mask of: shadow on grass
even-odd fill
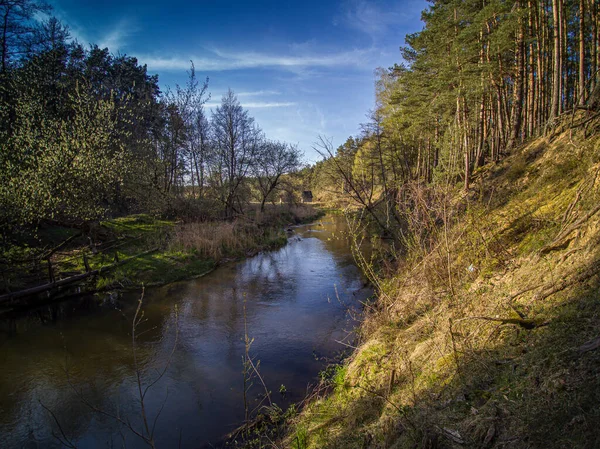
[[[544,325],[529,330],[510,324],[493,324],[487,342],[474,349],[457,325],[454,329],[455,349],[446,360],[448,366],[447,375],[424,380],[417,371],[415,381],[428,383],[414,398],[406,399],[407,385],[396,384],[389,396],[386,386],[358,395],[349,393],[342,410],[331,410],[332,417],[324,419],[320,428],[317,420],[311,420],[310,444],[302,447],[339,448],[575,448],[585,449],[600,447],[600,283],[596,277],[591,281],[568,289],[542,300],[531,308]],[[399,389],[404,389],[405,404],[398,402]],[[589,265],[600,263],[600,258],[595,258]],[[318,410],[327,410],[322,403]],[[334,416],[343,416],[337,422]]]

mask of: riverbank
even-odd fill
[[[278,406],[292,414],[289,405],[302,401],[308,384],[312,382],[328,360],[335,358],[355,323],[353,310],[358,310],[371,294],[353,260],[346,236],[347,224],[343,216],[327,216],[312,224],[292,226],[287,245],[232,263],[224,263],[205,277],[145,290],[143,301],[143,320],[136,331],[136,360],[132,353],[132,322],[140,296],[139,290],[116,295],[102,295],[102,300],[89,295],[41,307],[11,317],[5,316],[0,328],[3,368],[0,378],[0,433],[4,436],[3,447],[16,449],[32,445],[51,447],[60,444],[55,437],[60,427],[73,446],[94,449],[106,448],[121,433],[127,447],[133,449],[147,448],[146,443],[115,420],[100,414],[88,404],[110,413],[118,410],[119,415],[141,431],[140,401],[137,381],[140,371],[144,386],[153,384],[158,373],[167,367],[161,380],[148,391],[145,403],[147,415],[156,422],[156,448],[176,447],[187,449],[219,447],[218,442],[248,418],[265,412],[264,404],[276,415]],[[271,398],[265,397],[262,382],[250,372],[244,389],[244,357],[249,355],[259,371]],[[252,342],[249,351],[246,346],[247,337]]]
[[[143,286],[157,286],[202,275],[209,272],[220,264],[254,255],[261,251],[281,247],[287,243],[285,228],[291,225],[308,222],[322,216],[323,212],[308,205],[291,206],[283,205],[268,205],[264,212],[252,210],[232,221],[182,222],[167,220],[145,214],[134,215],[103,221],[85,230],[51,226],[43,227],[32,237],[10,247],[3,253],[3,289],[5,295],[29,289],[33,286],[52,287],[52,283],[68,281],[88,273],[93,274],[77,283],[80,291],[123,290]],[[54,294],[69,293],[65,289],[47,288]]]
[[[407,255],[382,269],[374,280],[379,296],[377,304],[366,309],[358,348],[324,385],[331,393],[315,393],[280,446],[298,449],[334,448],[495,447],[594,448],[599,440],[600,390],[597,378],[600,371],[600,296],[599,292],[600,254],[600,183],[600,137],[586,137],[582,131],[569,131],[531,141],[501,162],[485,166],[475,173],[472,189],[466,194],[458,185],[445,196],[421,190],[426,202],[419,219],[439,220],[425,238],[410,236]]]

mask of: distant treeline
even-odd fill
[[[282,175],[297,169],[301,161],[298,149],[285,143],[268,140],[230,90],[212,114],[208,115],[203,106],[208,99],[208,79],[199,82],[192,63],[186,85],[160,92],[157,75],[152,75],[134,57],[112,54],[107,50],[94,45],[87,48],[71,38],[67,27],[49,15],[50,8],[37,0],[0,0],[0,98],[0,228],[5,237],[24,227],[34,227],[46,222],[77,225],[106,216],[136,212],[156,212],[164,214],[192,213],[228,218],[242,211],[244,204],[252,199],[265,203],[281,185]],[[50,17],[42,22],[36,18]]]
[[[345,196],[368,208],[376,206],[383,196],[393,203],[402,202],[402,185],[417,182],[423,185],[461,181],[468,191],[474,171],[488,161],[496,161],[526,139],[546,132],[560,123],[566,113],[573,112],[590,116],[599,108],[600,84],[597,77],[600,66],[598,17],[598,0],[444,0],[433,2],[422,14],[424,30],[407,36],[401,53],[405,62],[388,69],[380,69],[376,86],[377,104],[361,135],[350,139],[335,152],[325,140],[322,146],[327,159],[313,169],[313,189],[322,192],[321,196]]]

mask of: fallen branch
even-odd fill
[[[465,317],[464,319],[477,319],[495,322],[498,322],[502,324],[512,324],[517,325],[525,329],[530,330],[539,327],[545,326],[549,324],[549,322],[539,322],[522,318],[498,318],[482,316]]]
[[[578,229],[593,216],[600,211],[600,204],[599,204],[570,226],[568,227],[557,236],[553,242],[539,250],[540,254],[545,254],[554,250],[559,249],[565,248],[572,239],[566,239],[571,233]]]
[[[80,232],[71,236],[53,248],[35,256],[27,259],[22,259],[4,260],[0,262],[3,265],[8,265],[13,266],[17,264],[22,264],[35,263],[47,259],[59,250],[75,239],[81,236],[83,234]],[[2,271],[4,272],[11,271],[11,269]]]
[[[543,286],[544,285],[537,285],[529,287],[528,287],[517,292],[508,297],[508,301],[511,302],[515,300],[518,297],[528,292],[536,289]]]
[[[39,257],[40,260],[47,259],[53,255],[56,252],[62,248],[75,239],[81,236],[83,234],[80,232],[71,236],[62,242],[58,245]]]
[[[142,257],[158,250],[158,248],[154,248],[144,252],[127,258],[109,265],[104,266],[88,272],[82,273],[62,279],[46,284],[6,294],[0,296],[0,304],[6,302],[16,299],[30,296],[60,287],[78,282],[90,277],[103,273],[137,258]]]
[[[579,122],[571,125],[571,128],[576,128],[585,125],[590,122],[599,117],[600,117],[600,113],[595,113],[590,117]]]
[[[594,350],[600,348],[600,337],[597,337],[585,343],[581,346],[578,348],[579,352],[586,352]]]
[[[600,272],[600,262],[597,262],[580,273],[563,278],[562,280],[556,283],[541,285],[537,285],[529,287],[511,295],[508,299],[510,303],[519,296],[527,292],[540,288],[543,289],[532,297],[535,300],[542,300],[571,286],[578,283],[584,282]],[[477,319],[481,317],[473,317]]]
[[[600,262],[596,262],[592,266],[578,274],[574,275],[569,278],[564,278],[560,281],[546,288],[540,292],[535,294],[533,298],[535,300],[542,300],[575,284],[584,282],[600,272]]]

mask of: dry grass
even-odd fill
[[[237,222],[205,222],[203,223],[189,223],[177,226],[172,239],[172,244],[174,247],[181,248],[187,251],[196,251],[199,255],[217,260],[221,258],[226,250],[234,250],[244,248],[240,235],[235,232]]]
[[[285,244],[286,238],[283,227],[289,225],[309,221],[319,216],[319,211],[310,205],[298,205],[294,206],[282,205],[268,205],[262,213],[258,206],[246,217],[242,217],[230,222],[218,221],[182,223],[175,227],[171,241],[172,249],[194,252],[201,257],[208,258],[218,261],[228,257],[239,257],[254,253],[262,249],[276,247]]]
[[[219,261],[226,257],[233,257],[246,255],[264,247],[268,247],[283,243],[281,231],[277,229],[260,227],[249,223],[244,220],[239,219],[232,222],[215,222],[187,223],[176,226],[171,242],[172,248],[181,249],[188,252],[193,252],[202,257]]]
[[[582,345],[600,335],[600,303],[598,274],[549,294],[560,286],[600,265],[600,212],[574,228],[600,201],[600,183],[598,179],[599,139],[579,140],[566,133],[551,142],[539,139],[501,164],[481,173],[487,190],[481,189],[479,195],[464,196],[457,190],[448,202],[449,227],[427,232],[414,239],[410,255],[391,278],[381,280],[382,292],[377,306],[369,310],[362,328],[362,343],[344,368],[342,380],[335,381],[333,395],[319,397],[307,406],[285,446],[297,448],[434,448],[438,447],[517,448],[598,448],[600,425],[600,349],[581,352]],[[415,211],[414,221],[427,224],[436,219]],[[510,168],[515,161],[526,161],[517,174]],[[430,203],[420,193],[411,204]]]

